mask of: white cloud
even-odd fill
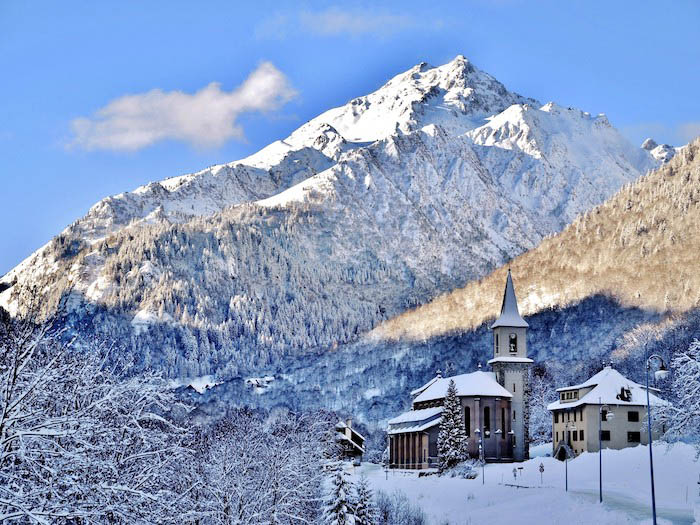
[[[259,65],[240,86],[229,92],[222,90],[220,84],[213,82],[193,94],[155,89],[146,93],[122,96],[112,101],[88,118],[76,118],[70,123],[75,137],[70,145],[88,150],[102,149],[117,150],[137,150],[167,139],[180,140],[201,147],[219,146],[229,139],[243,139],[243,129],[236,122],[239,115],[249,112],[265,112],[279,108],[297,94],[284,74],[268,61]]]
[[[324,10],[314,11],[307,10],[296,13],[276,13],[259,25],[256,32],[258,36],[278,38],[285,38],[290,33],[297,33],[301,32],[314,34],[318,36],[357,36],[370,35],[380,37],[386,36],[410,29],[438,29],[444,25],[441,20],[418,19],[414,16],[402,13],[396,13],[376,8],[354,9],[345,9],[338,7],[330,7]]]
[[[379,35],[398,32],[416,26],[416,20],[412,17],[405,14],[366,10],[349,11],[334,7],[321,11],[303,11],[299,16],[302,27],[307,30],[323,36],[346,34],[354,36],[369,34],[375,34]]]

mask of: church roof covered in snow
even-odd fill
[[[511,275],[510,268],[508,271],[506,285],[504,292],[501,312],[499,317],[491,326],[491,328],[502,327],[500,326],[507,327],[526,328],[530,325],[520,316]]]
[[[394,418],[388,421],[389,427],[387,431],[389,435],[410,432],[419,432],[440,424],[443,407],[439,407],[434,407],[418,410],[412,410],[405,412]]]
[[[569,402],[559,400],[547,405],[549,410],[572,408],[587,404],[629,405],[634,406],[646,405],[646,387],[628,379],[610,366],[606,366],[599,372],[583,383],[557,389],[557,392],[592,388],[577,400]],[[657,390],[650,387],[650,405],[665,405],[669,403],[652,393]]]
[[[419,402],[441,399],[445,397],[450,380],[454,380],[457,390],[457,396],[485,396],[504,397],[511,398],[512,394],[497,382],[493,372],[476,371],[476,372],[443,378],[437,378],[414,399],[414,403]]]

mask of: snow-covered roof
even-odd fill
[[[496,381],[494,372],[477,371],[470,373],[444,378],[439,378],[414,399],[414,403],[419,402],[440,399],[445,397],[450,380],[454,380],[457,390],[457,396],[484,396],[505,397],[509,398],[513,395]]]
[[[419,432],[440,424],[443,407],[434,407],[418,410],[410,410],[388,421],[389,426],[386,432],[391,435],[409,432]]]
[[[350,430],[364,441],[365,440],[364,436],[359,433],[355,428],[351,427],[348,426],[345,422],[341,421],[340,421],[335,425],[335,429],[339,431],[342,431],[347,428],[350,429]]]
[[[412,424],[406,424],[391,426],[387,429],[387,434],[392,435],[404,433],[415,432],[421,432],[438,425],[441,423],[442,418],[441,416],[425,422]]]
[[[503,357],[497,357],[492,359],[488,361],[488,365],[489,364],[500,362],[523,363],[531,363],[535,362],[532,359],[523,357],[517,357],[505,356]]]
[[[349,438],[344,434],[338,432],[337,436],[337,440],[339,441],[343,441],[347,442],[351,444],[357,449],[361,452],[364,453],[364,448]]]
[[[582,384],[557,389],[558,392],[588,388],[593,388],[577,400],[569,402],[562,402],[558,400],[548,405],[549,410],[573,408],[586,404],[598,404],[639,406],[646,405],[646,387],[628,379],[610,366],[607,366]],[[654,389],[650,388],[650,405],[667,405],[666,401],[652,393]],[[619,398],[622,388],[629,389],[631,395],[628,401]]]
[[[410,392],[410,394],[412,397],[416,396],[422,392],[430,386],[437,380],[442,376],[437,375],[434,377],[428,382],[422,386]]]
[[[526,328],[530,325],[520,316],[519,312],[512,279],[510,269],[508,271],[501,312],[499,318],[492,324],[491,328],[495,328],[500,326],[509,327],[521,327]]]
[[[436,415],[441,414],[443,410],[442,406],[434,407],[424,409],[407,411],[387,421],[389,425],[411,422],[421,422]]]

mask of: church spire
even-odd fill
[[[492,329],[500,326],[507,327],[519,327],[528,328],[528,323],[520,316],[516,298],[510,269],[508,271],[506,284],[504,292],[503,301],[500,316],[491,326]]]

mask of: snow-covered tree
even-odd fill
[[[694,442],[700,456],[700,341],[695,339],[686,350],[677,353],[671,362],[671,368],[673,375],[671,390],[675,398],[672,405],[661,407],[658,412],[660,421],[664,423],[666,427],[665,437],[670,440],[676,440],[680,438]]]
[[[362,476],[357,483],[355,489],[354,507],[355,525],[377,525],[377,510],[373,498],[372,491],[366,478]]]
[[[444,403],[437,444],[438,448],[439,468],[442,472],[454,466],[468,458],[467,445],[467,438],[463,420],[461,404],[457,395],[457,390],[454,380],[450,380],[447,391]]]
[[[350,499],[351,499],[352,484],[347,478],[342,462],[337,462],[329,466],[332,473],[332,480],[331,489],[326,499],[325,518],[324,524],[332,525],[355,525],[354,512]]]
[[[29,323],[5,323],[0,330],[0,521],[51,523],[62,521],[111,522],[176,522],[178,514],[187,503],[186,490],[187,480],[178,477],[178,465],[188,460],[191,452],[183,445],[189,434],[188,428],[178,425],[172,416],[173,410],[184,409],[160,378],[151,374],[125,377],[117,365],[109,365],[105,354],[96,350],[80,351],[64,341],[65,334],[51,330],[48,325],[36,327]]]
[[[232,410],[207,431],[198,447],[201,451],[196,464],[201,481],[202,493],[194,515],[201,516],[204,523],[246,525],[261,524],[299,524],[313,522],[320,514],[322,498],[321,485],[324,475],[322,464],[324,458],[323,429],[332,424],[320,414],[295,415],[291,413],[266,417],[263,413],[255,413],[247,409]]]
[[[532,444],[541,444],[551,441],[552,437],[552,416],[546,406],[557,399],[556,389],[554,383],[547,374],[546,370],[536,369],[532,374],[529,386],[530,390],[528,402],[529,402],[529,436]]]

